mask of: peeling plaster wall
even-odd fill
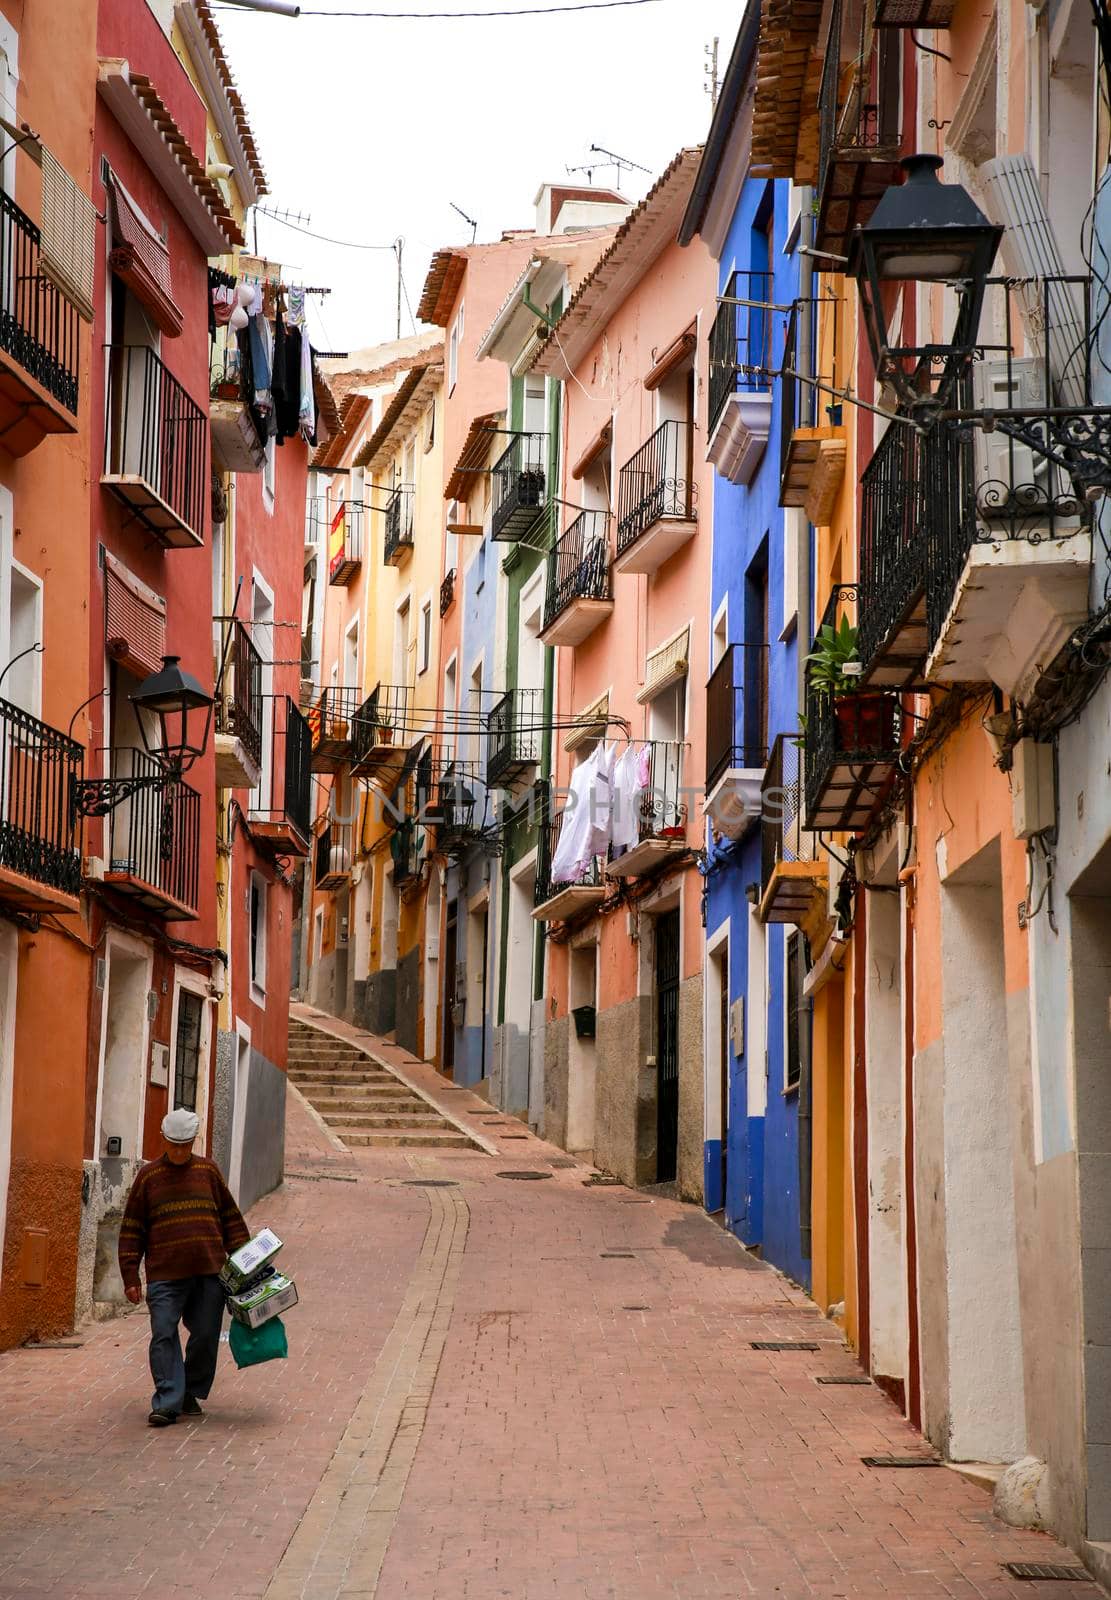
[[[703,975],[700,971],[680,984],[678,1014],[679,1097],[677,1172],[678,1191],[682,1199],[701,1204],[704,1197],[704,1113],[705,1079],[703,1056]]]
[[[598,1013],[596,1025],[596,1073],[595,1164],[632,1187],[656,1181],[656,1068],[644,1065],[652,1049],[652,998],[638,995]],[[560,1018],[558,1026],[569,1027],[569,1018]]]

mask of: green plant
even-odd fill
[[[848,669],[858,667],[857,642],[859,630],[843,615],[839,625],[826,624],[821,627],[814,642],[816,647],[807,657],[809,685],[822,697],[856,692],[859,685],[858,673]]]

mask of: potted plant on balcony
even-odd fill
[[[843,752],[890,750],[895,745],[895,703],[893,697],[880,691],[862,688],[859,677],[858,630],[844,615],[839,625],[825,624],[819,629],[814,649],[807,657],[809,686],[820,699],[832,698],[838,749]]]
[[[520,471],[518,475],[518,503],[521,507],[538,509],[542,505],[545,479],[544,471],[539,468],[528,468]]]

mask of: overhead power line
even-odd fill
[[[386,251],[396,254],[398,240],[383,244],[348,241],[331,237],[301,226],[274,212],[258,206],[259,214],[277,222],[283,226],[313,239],[339,247],[373,251]]]
[[[661,3],[663,0],[580,0],[580,2],[548,6],[477,11],[401,11],[300,9],[301,17],[347,18],[383,20],[473,20],[487,18],[543,16],[560,13],[584,12]],[[235,11],[240,15],[244,14],[236,4],[216,4],[213,9]]]

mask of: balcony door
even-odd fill
[[[663,442],[663,456],[658,466],[664,498],[664,512],[669,515],[689,516],[692,504],[693,460],[693,436],[696,400],[695,366],[692,356],[666,376],[656,390],[656,428],[661,428],[666,423],[677,424],[668,430]]]
[[[677,1175],[679,1104],[678,1010],[680,982],[680,913],[677,908],[657,917],[655,923],[655,988],[656,1010],[657,1104],[657,1183],[673,1182]]]
[[[251,637],[261,659],[261,741],[262,747],[260,781],[252,797],[252,809],[264,815],[275,811],[273,758],[274,746],[273,646],[274,636],[274,604],[271,592],[256,573],[252,590],[252,618]]]

